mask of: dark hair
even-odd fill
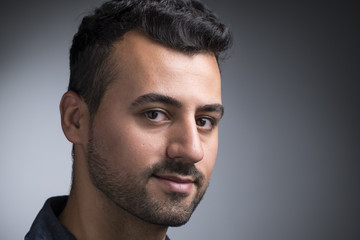
[[[220,22],[214,13],[197,0],[114,0],[105,3],[95,10],[93,14],[84,17],[77,33],[75,34],[70,52],[70,81],[68,89],[78,93],[88,105],[90,116],[95,114],[108,85],[112,80],[113,68],[109,57],[112,49],[112,44],[130,30],[139,29],[153,39],[169,47],[183,52],[187,54],[193,54],[203,52],[212,52],[218,60],[221,53],[230,47],[232,38],[228,28]]]

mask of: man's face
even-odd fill
[[[198,54],[189,56],[156,43],[138,32],[133,31],[127,33],[121,41],[115,44],[115,49],[111,61],[115,61],[117,78],[109,86],[96,113],[89,133],[88,154],[89,173],[93,184],[118,206],[129,213],[145,221],[155,224],[170,226],[177,226],[186,223],[205,192],[216,159],[218,142],[218,131],[217,124],[222,116],[220,74],[215,57],[210,54]]]

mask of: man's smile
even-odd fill
[[[163,187],[167,190],[173,192],[186,194],[186,195],[190,194],[195,184],[194,179],[190,176],[185,176],[179,175],[175,174],[177,175],[154,175],[154,177],[160,184]]]

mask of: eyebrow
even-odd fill
[[[147,103],[152,103],[156,102],[163,103],[169,105],[176,106],[174,107],[180,108],[182,107],[182,103],[179,101],[171,97],[165,95],[154,93],[150,93],[141,96],[135,99],[131,104],[132,107],[136,107]]]
[[[137,98],[131,103],[131,107],[136,107],[149,103],[155,103],[153,102],[162,103],[168,105],[174,106],[178,108],[182,108],[182,103],[176,99],[162,94],[154,93],[148,93]],[[219,114],[221,119],[224,114],[224,109],[223,105],[219,104],[206,104],[208,105],[201,106],[196,109],[197,111],[204,112],[215,112]]]
[[[197,111],[202,112],[214,112],[219,114],[220,116],[220,118],[222,118],[224,114],[224,109],[223,105],[219,104],[211,104],[207,105],[201,106],[197,108]]]

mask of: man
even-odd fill
[[[70,54],[70,76],[69,91],[63,95],[60,106],[62,128],[67,139],[73,143],[73,181],[70,196],[50,198],[38,215],[25,239],[124,239],[168,239],[166,233],[168,226],[180,226],[187,222],[206,190],[216,157],[218,142],[218,124],[222,116],[220,76],[218,62],[221,53],[229,47],[231,37],[228,30],[211,11],[195,0],[122,0],[106,2],[91,15],[84,18],[74,39]]]

